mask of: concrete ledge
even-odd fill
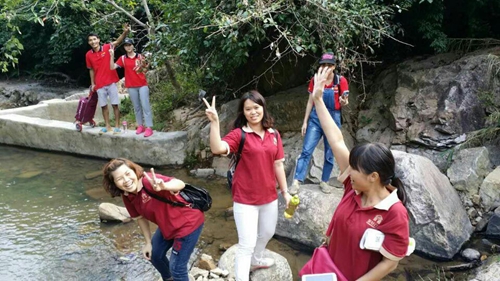
[[[187,142],[187,133],[182,131],[162,133],[157,131],[150,138],[145,138],[141,135],[137,135],[131,130],[125,133],[114,135],[110,133],[99,135],[99,128],[84,127],[82,132],[78,132],[72,122],[68,122],[30,117],[17,114],[9,114],[5,111],[0,112],[0,143],[79,154],[83,155],[107,158],[123,157],[142,164],[159,165],[180,165],[184,163],[185,155],[185,146]],[[33,107],[47,107],[46,103]]]

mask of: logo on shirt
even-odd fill
[[[376,228],[382,223],[383,219],[384,218],[380,215],[376,215],[373,219],[368,219],[366,222],[368,225],[374,228]]]
[[[142,203],[145,203],[151,200],[151,197],[148,195],[144,193],[141,194],[142,198]]]

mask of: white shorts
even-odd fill
[[[118,90],[116,84],[117,83],[112,83],[97,90],[98,98],[98,103],[100,107],[104,107],[107,106],[107,102],[108,96],[111,103],[111,105],[119,105],[120,102],[118,94]]]

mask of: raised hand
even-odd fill
[[[318,99],[322,99],[324,87],[325,87],[327,80],[327,79],[332,72],[333,72],[333,68],[329,67],[320,67],[318,71],[315,75],[314,77],[314,81],[313,98]]]
[[[212,100],[212,104],[211,106],[205,98],[202,99],[207,107],[206,112],[206,114],[208,118],[211,122],[218,122],[218,114],[216,109],[215,96],[213,96]]]
[[[124,23],[126,24],[123,24],[123,31],[128,33],[131,32],[131,28],[129,24],[128,23]]]
[[[167,186],[166,186],[164,181],[161,179],[157,179],[153,168],[151,168],[152,179],[147,173],[144,173],[144,175],[151,185],[153,186],[154,190],[158,192],[162,190],[168,190]]]

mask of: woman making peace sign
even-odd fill
[[[274,260],[264,257],[264,251],[267,244],[274,234],[277,222],[278,210],[276,186],[277,181],[288,206],[291,197],[288,193],[286,179],[283,162],[284,158],[283,146],[279,133],[273,129],[273,120],[267,111],[264,98],[256,91],[250,91],[242,95],[239,103],[237,116],[234,122],[234,129],[221,139],[218,116],[215,106],[215,97],[212,98],[212,106],[203,98],[207,107],[206,114],[211,123],[210,132],[210,145],[212,153],[225,155],[238,150],[243,130],[245,134],[245,141],[240,160],[234,174],[232,189],[234,216],[238,234],[238,247],[236,255],[235,274],[237,281],[248,281],[250,270],[269,267],[274,264]]]
[[[146,242],[142,250],[143,256],[152,263],[161,274],[163,280],[189,281],[187,264],[201,233],[204,222],[204,215],[202,211],[192,208],[174,206],[150,197],[147,193],[154,193],[169,200],[187,203],[178,193],[185,187],[184,181],[154,173],[153,168],[150,175],[144,172],[142,167],[126,159],[119,158],[112,160],[105,165],[103,169],[104,176],[103,181],[104,188],[112,197],[121,196],[125,206],[130,215],[138,223]],[[149,220],[159,226],[152,238],[149,225]],[[166,256],[166,252],[173,247],[169,261]]]

